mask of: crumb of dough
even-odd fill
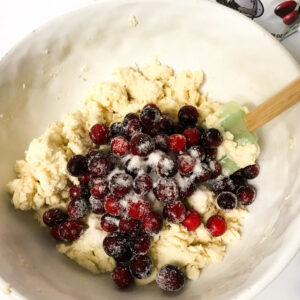
[[[129,25],[132,27],[136,27],[139,23],[137,19],[133,14],[131,17],[130,15],[129,21]]]
[[[292,150],[295,148],[296,142],[296,138],[295,137],[291,137],[289,140],[289,149]]]
[[[7,295],[11,294],[12,290],[11,292],[11,284],[7,283],[6,283],[2,289],[2,292]]]
[[[22,85],[23,90],[24,89],[26,88],[26,84],[24,82]]]

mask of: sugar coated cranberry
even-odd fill
[[[197,229],[201,224],[201,217],[199,213],[193,209],[188,209],[186,213],[186,217],[185,218],[182,222],[182,225],[186,227],[188,231],[193,231]]]
[[[202,145],[206,148],[215,148],[221,145],[223,141],[223,139],[222,135],[219,130],[218,130],[214,128],[211,128],[205,131],[204,132],[201,137],[201,141]]]
[[[178,266],[168,264],[168,265],[163,266],[158,272],[156,276],[156,281],[159,287],[163,290],[169,292],[176,292],[182,289],[184,285],[185,281],[185,278],[183,273]]]
[[[184,151],[186,148],[186,139],[184,135],[180,134],[174,134],[170,136],[169,135],[168,141],[168,145],[170,150],[177,153],[177,152]]]
[[[98,156],[94,157],[90,160],[89,159],[88,168],[90,172],[91,172],[93,176],[103,177],[107,175],[110,170],[110,164],[109,160],[105,157],[96,157]]]
[[[70,219],[66,221],[59,226],[59,234],[64,241],[67,242],[72,242],[78,239],[83,232],[83,227],[79,221]]]
[[[132,238],[130,242],[130,247],[131,249],[134,254],[146,254],[150,248],[151,244],[151,240],[150,236],[146,233],[145,232],[141,232],[139,233],[133,237]]]
[[[78,219],[82,218],[87,215],[89,208],[87,203],[85,199],[81,198],[77,198],[79,199],[75,199],[71,200],[68,206],[68,214],[70,218],[74,219]]]
[[[237,196],[240,203],[244,205],[249,205],[253,203],[255,199],[256,195],[256,192],[254,188],[250,186],[241,186],[237,191]]]
[[[150,212],[149,214],[145,216],[142,222],[142,226],[145,232],[151,235],[157,234],[162,228],[163,224],[163,221],[161,217],[158,213],[154,212]]]
[[[69,172],[72,176],[78,177],[83,175],[87,173],[88,169],[87,163],[87,159],[84,156],[80,155],[75,155],[71,157],[67,164],[67,168]]]
[[[103,243],[103,248],[107,255],[112,257],[118,262],[126,262],[130,260],[132,256],[132,253],[129,246],[129,238],[127,234],[120,232],[112,232],[114,233],[110,233],[104,238]]]
[[[117,136],[113,138],[111,142],[111,150],[115,155],[122,156],[128,153],[129,153],[130,147],[130,145],[126,138],[125,138],[121,136]]]
[[[213,189],[214,193],[218,194],[222,192],[229,191],[227,192],[232,192],[235,190],[235,186],[233,182],[230,178],[226,177],[221,177],[220,175],[220,178],[216,179],[213,184],[212,187],[212,191]]]
[[[139,168],[137,164],[136,165],[136,160],[134,156],[133,158],[129,159],[125,162],[124,167],[125,172],[134,178],[136,177],[140,169]]]
[[[175,122],[174,133],[182,133],[184,131],[185,127],[179,122],[177,122],[176,124]]]
[[[88,199],[90,195],[90,193],[87,187],[80,185],[73,185],[69,190],[69,195],[72,201],[74,199],[81,198]]]
[[[189,128],[185,130],[184,130],[182,134],[186,137],[186,142],[188,147],[193,146],[199,144],[200,140],[200,133],[198,129],[196,128]]]
[[[132,185],[132,177],[129,175],[125,173],[118,173],[114,175],[113,175],[110,181],[110,190],[113,195],[118,198],[124,197],[126,195],[130,192]]]
[[[169,135],[172,134],[173,134],[175,126],[175,122],[169,117],[165,115],[162,115],[159,121],[159,127],[162,132]]]
[[[93,196],[92,195],[89,199],[89,201],[90,207],[92,212],[96,214],[103,214],[105,212],[104,205],[104,199],[100,199],[96,198]]]
[[[43,217],[43,221],[45,224],[46,225],[50,227],[55,227],[59,225],[66,220],[66,213],[64,213],[61,209],[57,208],[52,208],[44,212]]]
[[[86,157],[88,164],[89,164],[91,160],[95,157],[101,158],[106,157],[105,153],[103,151],[94,149],[92,150],[90,150],[86,156]]]
[[[59,227],[52,227],[50,231],[51,234],[54,239],[59,242],[63,240],[62,239],[59,232]]]
[[[92,187],[91,192],[91,193],[95,198],[102,199],[107,195],[109,190],[108,189],[107,183],[103,181],[100,181]]]
[[[131,272],[133,276],[139,279],[144,279],[148,277],[152,272],[153,268],[153,264],[151,258],[146,255],[135,255],[131,260],[129,266]]]
[[[217,161],[210,161],[209,164],[208,164],[211,171],[211,178],[217,178],[220,174],[221,176],[222,171],[222,167],[220,163]]]
[[[119,288],[124,289],[126,288],[132,283],[133,279],[129,269],[128,266],[117,266],[113,271],[111,275],[112,278],[115,283]]]
[[[142,126],[139,120],[137,119],[131,119],[133,120],[129,120],[127,126],[125,128],[126,135],[130,137],[137,133],[141,132],[142,130]]]
[[[195,159],[200,159],[202,162],[205,158],[205,152],[203,148],[199,145],[195,145],[195,146],[190,147],[188,150],[189,155],[193,157]]]
[[[120,218],[119,227],[120,231],[122,231],[128,233],[133,233],[137,231],[139,229],[140,223],[138,220],[131,218],[127,216],[125,218],[125,216]]]
[[[125,135],[125,130],[122,122],[116,122],[111,124],[109,129],[110,137],[112,138],[116,136],[121,136]]]
[[[174,223],[180,223],[184,220],[186,215],[186,211],[185,207],[182,202],[178,201],[174,201],[176,202],[171,202],[166,205],[165,206],[163,210],[163,217],[168,221]]]
[[[174,177],[178,170],[177,164],[176,161],[175,161],[168,156],[164,156],[158,161],[157,168],[158,172],[160,176],[168,178],[173,177]]]
[[[112,215],[120,215],[121,213],[121,205],[118,199],[113,196],[109,194],[109,195],[106,196],[105,201],[104,207],[106,212]]]
[[[160,181],[157,186],[154,190],[154,193],[157,199],[162,202],[166,203],[168,202],[177,200],[179,193],[178,188],[174,180],[168,179],[170,180],[160,180]]]
[[[144,157],[151,153],[154,149],[155,147],[154,143],[152,139],[149,135],[142,133],[137,133],[131,138],[130,145],[130,149],[132,154]]]
[[[89,132],[90,137],[93,142],[98,145],[100,145],[104,144],[108,142],[109,132],[109,127],[104,124],[94,124],[96,125],[92,126]]]
[[[168,151],[168,136],[165,134],[159,134],[157,135],[153,138],[155,146],[155,149],[157,149],[161,150],[165,152]]]
[[[237,199],[236,195],[230,192],[221,192],[217,197],[217,203],[220,209],[225,210],[231,210],[236,208],[237,204]]]
[[[211,235],[216,237],[221,235],[226,231],[227,227],[225,219],[222,216],[218,215],[213,215],[208,219],[206,223],[206,227],[210,233]]]
[[[180,198],[182,199],[186,199],[191,196],[194,192],[196,188],[196,186],[194,182],[188,178],[182,178],[181,176],[180,181],[180,183],[178,183],[179,195]],[[185,182],[183,184],[183,181],[187,181]]]
[[[155,126],[159,121],[161,116],[161,113],[158,107],[154,104],[147,104],[142,110],[140,114],[140,119],[145,128],[147,129],[147,128]]]
[[[260,169],[258,164],[252,164],[254,165],[250,165],[242,169],[241,172],[242,176],[247,179],[253,179],[258,176]]]
[[[119,219],[116,217],[109,214],[105,214],[101,217],[100,224],[102,229],[107,232],[113,232],[117,230],[118,229]]]
[[[127,126],[129,121],[135,119],[139,120],[139,116],[137,114],[133,113],[130,113],[126,114],[126,115],[123,120],[123,126],[125,127]]]
[[[151,177],[145,174],[142,174],[135,178],[133,185],[133,188],[136,193],[142,195],[144,195],[148,193],[152,190],[153,186],[152,180]]]
[[[190,173],[193,171],[195,164],[195,159],[189,155],[187,154],[182,154],[177,157],[177,160],[180,173],[185,175]]]
[[[79,177],[79,182],[83,185],[87,185],[91,182],[90,181],[91,178],[89,173],[87,173],[84,175]],[[70,196],[71,198],[71,195]]]
[[[181,107],[178,113],[178,118],[179,122],[185,126],[192,126],[196,124],[198,120],[199,114],[197,110],[194,106],[186,105],[188,106],[185,106]]]
[[[143,199],[136,199],[132,200],[129,200],[128,203],[128,215],[135,219],[143,219],[150,211],[150,204],[147,200]]]
[[[204,182],[205,182],[211,178],[211,175],[212,173],[208,165],[204,163],[202,163],[199,172],[197,172],[196,177],[197,182],[201,183]]]

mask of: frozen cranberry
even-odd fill
[[[114,197],[111,195],[107,195],[105,199],[104,207],[106,212],[112,215],[120,215],[121,213],[121,205],[118,199]]]
[[[147,200],[143,199],[137,199],[133,200],[129,200],[128,205],[128,215],[135,219],[143,219],[150,211],[150,204]]]
[[[182,289],[184,285],[185,281],[185,278],[183,273],[178,266],[168,264],[168,265],[163,266],[158,272],[156,276],[156,281],[159,287],[163,290],[169,292],[176,292]]]
[[[130,113],[126,114],[126,115],[123,120],[123,126],[125,127],[127,126],[129,121],[135,119],[139,120],[139,116],[137,114],[133,113]]]
[[[212,236],[216,237],[221,235],[226,231],[227,227],[225,219],[222,216],[218,215],[213,215],[208,219],[206,223],[206,227]]]
[[[199,144],[200,140],[200,133],[198,129],[196,128],[189,128],[185,130],[184,130],[182,134],[186,137],[186,142],[188,147],[193,146]]]
[[[148,193],[152,190],[153,186],[152,180],[151,177],[145,174],[142,174],[135,178],[133,185],[133,188],[136,193],[142,195],[144,195]]]
[[[100,224],[102,229],[107,232],[113,232],[117,230],[118,229],[119,221],[118,217],[110,215],[111,214],[105,214],[101,216]]]
[[[183,132],[185,128],[184,127],[180,122],[176,122],[178,123],[175,123],[174,132],[175,133],[179,134]]]
[[[52,208],[44,212],[43,217],[43,221],[45,224],[46,225],[50,227],[55,227],[59,225],[66,220],[66,215],[61,209],[57,208]]]
[[[106,176],[110,170],[110,164],[109,160],[105,157],[94,157],[89,161],[88,166],[88,168],[90,172],[91,172],[93,176],[102,177]]]
[[[113,175],[111,179],[109,187],[111,192],[115,197],[119,198],[123,197],[129,193],[131,189],[132,185],[132,177],[129,175],[125,173],[118,173],[114,175]]]
[[[89,198],[89,202],[90,206],[92,212],[96,214],[103,214],[105,212],[104,205],[104,200],[102,199],[94,198],[96,197],[92,196]]]
[[[91,193],[95,198],[102,199],[107,195],[109,191],[108,188],[107,183],[103,181],[101,181],[94,185],[91,190]]]
[[[162,202],[166,203],[168,202],[177,200],[179,193],[178,188],[174,180],[168,179],[170,180],[160,180],[160,181],[157,186],[154,190],[154,193],[157,199]]]
[[[69,190],[69,195],[72,201],[74,199],[81,198],[88,199],[90,195],[88,188],[84,186],[80,185],[73,185]]]
[[[59,227],[52,227],[50,231],[51,234],[54,239],[59,242],[63,240],[62,239],[59,232]]]
[[[214,128],[210,128],[203,133],[201,137],[201,144],[206,148],[215,148],[221,145],[223,141],[223,139],[222,135],[219,130],[218,130]]]
[[[232,192],[235,190],[235,186],[233,182],[230,178],[226,177],[221,177],[217,179],[216,179],[212,185],[212,189],[214,193],[218,194],[222,192]]]
[[[121,136],[116,136],[118,137],[114,137],[111,142],[111,151],[116,155],[122,156],[128,153],[129,153],[130,147],[130,145],[126,138],[125,138]]]
[[[253,179],[258,176],[260,169],[258,164],[252,164],[254,165],[250,165],[242,169],[241,168],[241,173],[244,178],[249,179]]]
[[[118,122],[111,124],[109,130],[111,139],[112,138],[118,136],[124,136],[125,134],[125,130],[122,122]]]
[[[107,158],[110,162],[110,170],[113,170],[117,168],[121,169],[122,167],[122,165],[121,156],[120,156],[113,154],[115,153],[109,152],[107,156]]]
[[[211,178],[211,173],[212,173],[210,169],[207,164],[203,163],[202,162],[200,171],[196,173],[196,178],[197,182],[201,183],[205,182]]]
[[[196,125],[195,128],[197,128],[200,133],[200,140],[203,133],[205,130],[202,126],[198,125]]]
[[[195,159],[189,155],[187,154],[182,154],[177,157],[177,160],[180,173],[185,175],[190,173],[193,171],[195,164]]]
[[[111,276],[116,285],[120,288],[123,289],[127,288],[132,282],[133,280],[132,276],[128,267],[129,266],[117,266],[113,271]]]
[[[87,155],[86,154],[86,158],[88,163],[89,164],[92,159],[96,157],[99,158],[105,158],[106,156],[104,152],[100,150],[92,149],[94,150],[89,151]]]
[[[139,120],[137,119],[131,119],[133,120],[129,120],[127,126],[125,128],[126,135],[130,137],[137,133],[141,132],[142,130],[142,126]]]
[[[186,218],[182,221],[182,225],[186,227],[188,231],[193,231],[197,229],[201,224],[201,217],[199,213],[193,209],[188,209],[186,213]]]
[[[137,232],[140,226],[140,221],[139,221],[136,219],[131,218],[127,216],[126,218],[125,216],[120,218],[119,227],[120,231],[122,231],[128,233],[133,233]]]
[[[184,220],[186,215],[186,211],[185,207],[182,202],[178,201],[173,202],[169,203],[164,207],[163,212],[163,217],[168,221],[174,223],[180,223]]]
[[[242,186],[246,186],[247,184],[247,180],[245,178],[238,174],[235,173],[231,175],[230,178],[233,182],[235,186],[235,190],[236,190],[240,187]]]
[[[174,134],[170,136],[169,135],[168,141],[168,145],[170,150],[174,152],[178,152],[183,151],[186,149],[186,139],[184,135],[180,134]]]
[[[134,158],[130,159],[129,159],[125,162],[124,167],[125,172],[130,175],[134,178],[136,177],[140,169],[138,168]]]
[[[193,157],[195,159],[200,159],[202,162],[205,158],[205,153],[204,149],[200,146],[199,145],[195,145],[195,146],[190,147],[188,150],[189,155]]]
[[[157,135],[153,138],[155,146],[155,149],[157,149],[161,150],[165,152],[168,151],[168,136],[165,134],[159,134]]]
[[[217,203],[220,209],[225,210],[231,210],[236,208],[237,204],[237,199],[236,195],[230,192],[221,192],[217,197]]]
[[[84,175],[79,177],[79,182],[83,185],[87,185],[91,182],[90,181],[91,178],[89,173],[87,173]],[[71,198],[71,195],[70,196]]]
[[[79,221],[70,219],[66,221],[59,226],[59,234],[64,241],[67,242],[72,242],[78,239],[83,232],[83,227]]]
[[[211,172],[211,177],[212,179],[218,177],[222,172],[222,168],[221,164],[217,161],[210,161],[208,165],[209,165]]]
[[[175,126],[175,122],[169,117],[163,114],[159,121],[159,127],[162,132],[169,135],[172,134],[173,134]]]
[[[71,157],[67,164],[67,168],[69,172],[72,176],[78,177],[83,175],[87,173],[88,169],[87,163],[87,159],[84,156],[80,155],[75,155]]]
[[[145,216],[142,222],[142,226],[145,232],[151,235],[157,234],[162,228],[163,224],[163,221],[161,217],[158,213],[154,212],[150,212],[149,214]]]
[[[91,139],[95,144],[100,145],[105,144],[108,142],[109,132],[109,127],[104,124],[96,124],[90,129],[89,134]]]
[[[81,198],[77,198],[79,199],[72,199],[68,205],[68,214],[70,218],[74,219],[78,219],[82,218],[87,215],[89,208],[87,203],[85,199]]]
[[[217,158],[217,148],[206,148],[205,151],[205,160],[208,164],[211,161],[215,161]]]
[[[197,110],[194,106],[186,105],[188,106],[185,106],[181,107],[178,113],[178,118],[179,122],[185,126],[192,126],[196,124],[198,120],[199,114]]]
[[[167,178],[174,177],[178,170],[177,164],[174,160],[167,156],[163,156],[158,162],[157,167],[159,175]]]
[[[149,135],[142,133],[137,133],[131,138],[130,145],[130,149],[132,154],[144,157],[151,153],[154,149],[155,147],[154,143],[152,139]]]
[[[112,257],[118,262],[126,262],[130,260],[132,256],[132,253],[129,246],[129,238],[127,234],[120,232],[112,232],[114,233],[110,233],[104,238],[103,242],[103,246],[104,250],[107,255]]]
[[[154,104],[147,104],[142,110],[140,114],[140,119],[145,128],[153,126],[154,123],[158,123],[160,119],[161,115],[161,113],[158,107]]]
[[[131,272],[133,276],[139,279],[144,279],[148,277],[152,272],[153,268],[153,264],[151,258],[146,255],[135,255],[131,260],[129,266]]]
[[[244,205],[249,205],[253,203],[255,199],[256,195],[256,192],[254,188],[250,186],[241,186],[237,191],[237,196],[240,203]]]
[[[186,199],[191,196],[194,192],[196,188],[195,183],[188,178],[182,178],[181,176],[180,181],[180,183],[178,183],[179,195],[180,198],[182,199]]]
[[[141,232],[131,238],[130,245],[131,249],[134,254],[146,254],[150,248],[151,244],[151,240],[150,236],[146,233],[145,232]]]

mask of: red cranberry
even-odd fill
[[[197,182],[202,183],[208,181],[211,177],[211,173],[212,173],[210,169],[207,164],[203,163],[201,165],[201,171],[196,174],[196,178]]]
[[[120,218],[119,227],[120,231],[122,231],[131,234],[129,233],[134,233],[138,230],[140,226],[140,222],[138,220],[131,218],[127,216],[128,217],[122,217]]]
[[[167,156],[163,156],[159,161],[157,165],[158,172],[160,176],[168,178],[173,177],[174,177],[178,170],[178,168],[176,163],[174,160]]]
[[[111,195],[107,195],[105,199],[104,207],[106,212],[112,215],[120,215],[122,210],[121,208],[121,204],[120,204],[119,200]]]
[[[200,159],[202,162],[205,158],[205,153],[204,149],[200,146],[199,145],[195,145],[195,146],[190,147],[188,150],[189,155],[193,157],[195,159]]]
[[[130,244],[131,249],[134,254],[146,254],[150,248],[151,244],[151,240],[150,236],[146,233],[144,232],[140,232],[131,239]]]
[[[91,194],[96,198],[101,199],[103,199],[108,193],[109,192],[108,187],[106,182],[101,181],[94,185],[91,190]]]
[[[125,173],[118,173],[113,176],[112,177],[110,183],[110,190],[113,195],[118,198],[124,197],[126,195],[130,192],[132,185],[132,177],[129,175]]]
[[[113,138],[111,142],[111,151],[116,155],[122,156],[128,153],[129,153],[130,147],[130,145],[126,138],[125,138],[121,136],[116,136],[118,137]]]
[[[185,281],[185,278],[183,273],[178,266],[168,264],[168,265],[163,266],[158,272],[156,276],[156,281],[159,287],[163,290],[169,292],[176,292],[182,289],[184,285]]]
[[[71,200],[68,206],[68,214],[70,218],[74,219],[78,219],[82,218],[87,215],[89,208],[87,203],[85,199],[81,198],[77,198],[79,199],[75,199]]]
[[[79,178],[79,182],[83,185],[87,185],[91,182],[90,181],[91,178],[89,173],[86,173],[86,174],[80,177]]]
[[[206,148],[205,151],[205,160],[208,164],[211,161],[215,161],[217,158],[217,148]]]
[[[185,130],[184,130],[183,134],[186,138],[186,142],[188,147],[193,146],[199,144],[200,140],[200,133],[198,129],[196,128],[189,128]]]
[[[237,204],[237,199],[236,195],[230,192],[221,192],[217,197],[217,203],[220,209],[225,210],[232,210],[236,208]]]
[[[130,113],[126,114],[126,115],[123,120],[123,124],[124,128],[127,126],[129,121],[135,119],[139,120],[139,116],[137,114],[133,113]]]
[[[89,161],[88,168],[90,172],[91,172],[93,176],[102,177],[106,176],[110,170],[110,164],[109,160],[105,157],[94,157]]]
[[[88,162],[88,164],[90,160],[95,157],[102,158],[106,156],[104,152],[100,150],[92,149],[94,150],[90,150],[86,156],[86,158]]]
[[[139,279],[144,279],[148,277],[152,272],[153,268],[153,264],[151,258],[146,255],[135,255],[131,260],[129,266],[131,272],[133,276]]]
[[[91,209],[91,211],[96,214],[103,214],[105,212],[104,205],[104,200],[102,199],[94,198],[96,197],[92,196],[89,198],[89,202]]]
[[[179,122],[185,126],[192,126],[196,124],[198,120],[199,114],[197,110],[194,106],[190,106],[189,105],[181,107],[178,113],[178,118]]]
[[[123,289],[127,288],[132,282],[133,279],[129,269],[128,266],[117,266],[113,271],[111,276],[116,285],[120,288]]]
[[[130,145],[131,153],[134,155],[136,155],[144,157],[151,153],[154,149],[155,147],[154,143],[152,139],[149,135],[142,133],[137,133],[131,138]]]
[[[179,122],[177,123],[175,123],[174,132],[175,133],[179,134],[183,133],[184,129],[185,129],[183,125]]]
[[[190,173],[193,171],[195,164],[195,159],[189,155],[187,154],[181,154],[183,155],[179,155],[177,159],[179,169],[180,173],[185,175]]]
[[[242,169],[241,168],[241,173],[244,178],[249,179],[253,179],[258,176],[260,169],[258,164],[252,164],[254,165],[250,165]]]
[[[100,145],[105,144],[108,142],[109,132],[109,128],[104,124],[95,124],[90,130],[89,134],[91,139],[95,144]]]
[[[150,211],[150,204],[147,200],[141,199],[138,199],[134,200],[129,200],[128,205],[128,215],[135,219],[143,219]]]
[[[72,219],[66,221],[59,226],[59,234],[64,241],[67,242],[72,242],[78,239],[83,232],[83,227],[79,221],[77,220],[72,220]]]
[[[210,160],[209,165],[211,172],[211,179],[217,178],[220,174],[221,176],[222,171],[222,167],[220,163],[216,161],[211,161]]]
[[[69,195],[72,201],[74,199],[81,198],[88,199],[90,195],[88,188],[84,186],[78,185],[73,185],[69,190]]]
[[[161,113],[158,107],[154,104],[147,104],[142,110],[140,114],[140,119],[145,128],[150,127],[148,126],[152,127],[154,123],[158,123],[160,119],[161,115]]]
[[[157,135],[153,138],[155,146],[155,149],[157,149],[161,150],[165,152],[168,151],[168,136],[165,134],[159,134]]]
[[[139,120],[137,119],[131,119],[133,120],[129,120],[127,126],[125,128],[126,135],[130,137],[137,133],[141,132],[142,130],[142,126]]]
[[[185,178],[187,179],[181,177],[177,182],[180,181],[178,184],[179,193],[179,197],[182,199],[186,199],[191,196],[194,192],[196,188],[196,187],[195,183],[188,178]]]
[[[186,148],[186,139],[184,135],[180,134],[174,134],[170,136],[169,135],[168,141],[168,145],[170,150],[177,153],[177,152],[184,151]]]
[[[133,188],[136,193],[142,195],[144,195],[148,193],[152,190],[153,186],[152,180],[151,177],[145,174],[142,174],[135,178],[133,185]]]
[[[164,207],[163,212],[163,217],[168,221],[174,223],[180,223],[184,220],[186,215],[186,211],[185,207],[182,202],[178,201],[173,202],[169,203]]]
[[[208,230],[212,236],[216,237],[221,235],[226,231],[227,227],[225,219],[222,216],[218,215],[213,215],[207,220],[206,225],[206,226]]]
[[[248,205],[252,204],[254,201],[256,196],[256,192],[254,188],[250,186],[241,186],[237,191],[237,196],[240,203],[247,206]]]
[[[52,227],[50,231],[51,234],[54,239],[59,242],[63,240],[62,239],[59,232],[59,227]]]
[[[154,212],[150,212],[149,214],[145,216],[142,222],[142,226],[145,232],[151,235],[157,234],[162,228],[163,224],[163,221],[161,217],[158,213]]]
[[[175,126],[175,122],[169,117],[163,114],[159,121],[159,127],[162,132],[169,135],[172,134],[173,134]]]
[[[113,232],[117,230],[118,229],[119,219],[116,217],[109,214],[105,214],[101,217],[100,224],[102,229],[107,232]]]
[[[231,175],[230,178],[233,182],[235,186],[235,190],[236,190],[240,187],[243,186],[247,186],[247,180],[243,177],[242,176],[235,173]]]
[[[222,177],[216,180],[215,181],[212,186],[212,191],[213,189],[214,193],[218,194],[222,192],[232,192],[235,190],[235,186],[233,182],[230,178],[226,177]]]
[[[121,136],[125,135],[125,130],[122,122],[118,122],[111,124],[109,129],[110,137],[112,138],[117,136]]]
[[[67,168],[69,172],[72,176],[78,177],[83,175],[87,173],[88,169],[87,164],[87,160],[84,156],[80,155],[75,155],[71,157],[67,164]]]
[[[215,148],[221,145],[223,141],[223,139],[222,135],[219,130],[218,130],[214,128],[210,128],[203,133],[201,137],[201,141],[202,145],[206,148]]]
[[[50,227],[55,227],[59,225],[66,220],[66,215],[61,209],[57,208],[52,208],[44,212],[43,217],[43,221],[45,224],[46,225]]]
[[[201,217],[199,213],[193,209],[188,209],[186,213],[186,218],[182,221],[182,225],[186,227],[188,231],[193,231],[197,229],[201,224]]]
[[[154,190],[154,193],[157,199],[162,202],[166,203],[168,202],[177,200],[179,193],[178,188],[174,180],[160,180],[159,184],[157,186]]]

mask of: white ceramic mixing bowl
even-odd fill
[[[203,90],[216,100],[223,101],[235,100],[250,107],[255,106],[300,74],[298,65],[275,39],[245,17],[224,7],[206,1],[110,1],[93,5],[57,18],[30,35],[15,47],[0,63],[0,164],[1,168],[0,181],[1,194],[0,209],[0,268],[1,284],[10,283],[13,289],[12,298],[45,300],[94,299],[164,299],[169,298],[154,285],[123,292],[116,290],[108,276],[94,276],[56,252],[54,243],[45,230],[39,227],[31,214],[14,210],[10,202],[10,197],[5,190],[5,184],[14,177],[13,168],[16,159],[22,159],[30,141],[41,134],[52,121],[59,120],[64,113],[73,111],[87,90],[94,82],[107,79],[112,70],[118,66],[144,62],[152,56],[157,54],[161,61],[176,68],[196,69],[202,68],[206,74],[206,81]],[[213,264],[206,268],[198,281],[188,281],[186,288],[179,294],[173,295],[174,299],[249,299],[265,286],[282,270],[299,248],[300,236],[297,231],[300,225],[300,203],[298,197],[300,190],[299,168],[300,164],[299,146],[300,138],[300,127],[299,123],[300,105],[297,105],[258,131],[261,145],[261,175],[254,182],[258,190],[258,199],[251,207],[241,241],[229,247],[228,254],[222,263]],[[139,23],[136,27],[131,27],[129,21],[130,15],[135,15]],[[293,150],[288,147],[290,137],[296,137],[296,145]]]

